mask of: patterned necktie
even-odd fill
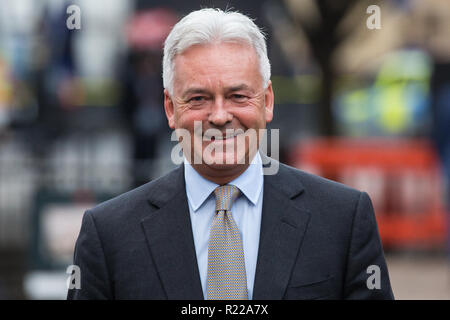
[[[211,224],[208,252],[208,262],[207,277],[208,281],[207,290],[207,298],[211,300],[224,299],[224,300],[235,299],[240,299],[244,300],[248,299],[245,265],[243,247],[241,237],[237,226],[232,216],[231,209],[231,205],[238,196],[240,192],[238,188],[232,185],[225,185],[216,188],[214,192],[216,197],[216,213]]]

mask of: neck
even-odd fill
[[[253,161],[258,151],[254,153],[249,154],[246,156],[247,160],[244,164],[222,165],[208,165],[204,163],[200,164],[193,164],[190,162],[192,167],[204,178],[215,183],[219,185],[223,185],[227,184],[235,179],[245,172],[249,166]]]
[[[241,175],[249,166],[249,164],[236,165],[230,168],[213,168],[203,165],[195,165],[191,165],[202,177],[219,185],[224,185],[232,181]]]

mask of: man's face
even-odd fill
[[[193,163],[193,154],[202,160],[201,167],[209,169],[228,169],[237,166],[245,155],[245,165],[253,158],[254,153],[250,149],[249,142],[245,143],[244,154],[237,152],[237,143],[243,140],[229,132],[248,132],[248,129],[254,129],[258,133],[259,129],[264,129],[267,122],[271,122],[273,115],[273,95],[272,86],[270,82],[267,88],[263,87],[257,55],[253,47],[239,43],[219,43],[207,45],[194,45],[175,57],[173,96],[165,89],[165,109],[169,124],[172,129],[187,129],[191,135],[190,148],[187,144],[183,144],[184,153],[188,160]],[[214,139],[207,133],[214,129],[221,131],[221,139]],[[202,131],[194,133],[194,122],[201,123]],[[208,146],[211,152],[205,152]],[[226,148],[232,144],[233,148]]]

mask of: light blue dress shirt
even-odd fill
[[[231,209],[233,217],[239,229],[242,238],[243,244],[247,281],[248,297],[252,300],[255,274],[259,244],[263,196],[263,174],[262,161],[259,153],[257,153],[246,171],[229,183],[239,188],[241,192],[240,196],[233,204]],[[186,160],[184,160],[186,189],[196,253],[199,271],[204,298],[207,299],[207,277],[208,255],[208,245],[210,228],[215,211],[215,197],[213,192],[219,185],[202,177]]]

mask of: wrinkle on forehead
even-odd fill
[[[218,43],[220,44],[195,45],[189,48],[175,58],[174,79],[174,86],[179,90],[173,90],[179,93],[185,91],[189,87],[219,88],[236,86],[244,83],[250,87],[255,87],[255,81],[262,85],[262,78],[259,68],[259,61],[256,52],[252,46],[240,43]]]

